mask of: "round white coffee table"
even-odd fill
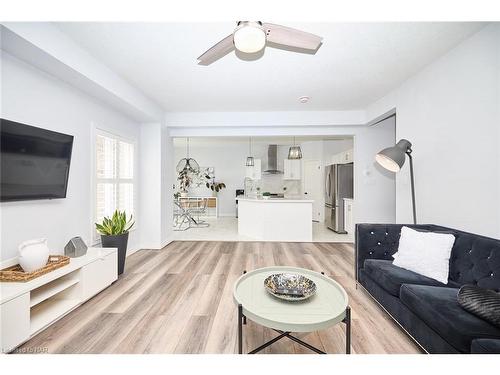
[[[292,332],[310,332],[325,329],[341,322],[346,323],[346,353],[350,354],[350,311],[347,294],[340,284],[323,274],[306,269],[283,266],[277,266],[257,269],[242,275],[235,284],[233,294],[234,299],[238,307],[238,343],[239,353],[242,354],[243,326],[248,318],[261,325],[272,329],[278,332],[278,336],[248,353],[254,354],[284,337],[288,338],[318,353],[325,354],[324,352],[291,335]],[[315,282],[317,289],[316,294],[305,301],[286,302],[273,296],[265,290],[264,281],[269,275],[278,273],[295,273],[303,275]]]

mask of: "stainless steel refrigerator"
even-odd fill
[[[353,163],[346,164],[336,164],[325,166],[325,223],[328,228],[338,233],[348,233],[345,231],[344,218],[344,198],[353,198]]]

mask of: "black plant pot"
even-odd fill
[[[117,235],[101,235],[101,239],[102,247],[109,247],[118,249],[118,275],[122,274],[124,270],[126,255],[129,232],[123,234]]]

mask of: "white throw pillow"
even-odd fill
[[[454,235],[450,234],[429,232],[420,232],[404,226],[402,226],[398,250],[393,256],[394,260],[393,264],[397,266],[436,280],[444,284],[448,284],[449,268],[449,261],[452,249],[455,239]]]

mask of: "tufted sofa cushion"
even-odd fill
[[[460,286],[466,284],[470,284],[477,285],[482,288],[500,291],[500,241],[464,232],[456,231],[455,235],[456,239],[452,252],[450,260],[450,280]]]
[[[405,305],[431,328],[460,352],[465,353],[470,352],[472,340],[478,338],[500,338],[500,329],[466,311],[459,306],[457,299],[458,289],[446,287],[440,287],[404,284],[401,288],[400,293],[400,300]]]
[[[393,265],[391,261],[387,260],[367,259],[364,264],[364,268],[370,277],[382,288],[395,297],[399,297],[400,291],[401,284],[431,285],[429,286],[445,286],[445,285],[436,280],[402,268]]]
[[[471,353],[476,354],[500,354],[500,339],[477,339],[472,341],[471,349]]]

